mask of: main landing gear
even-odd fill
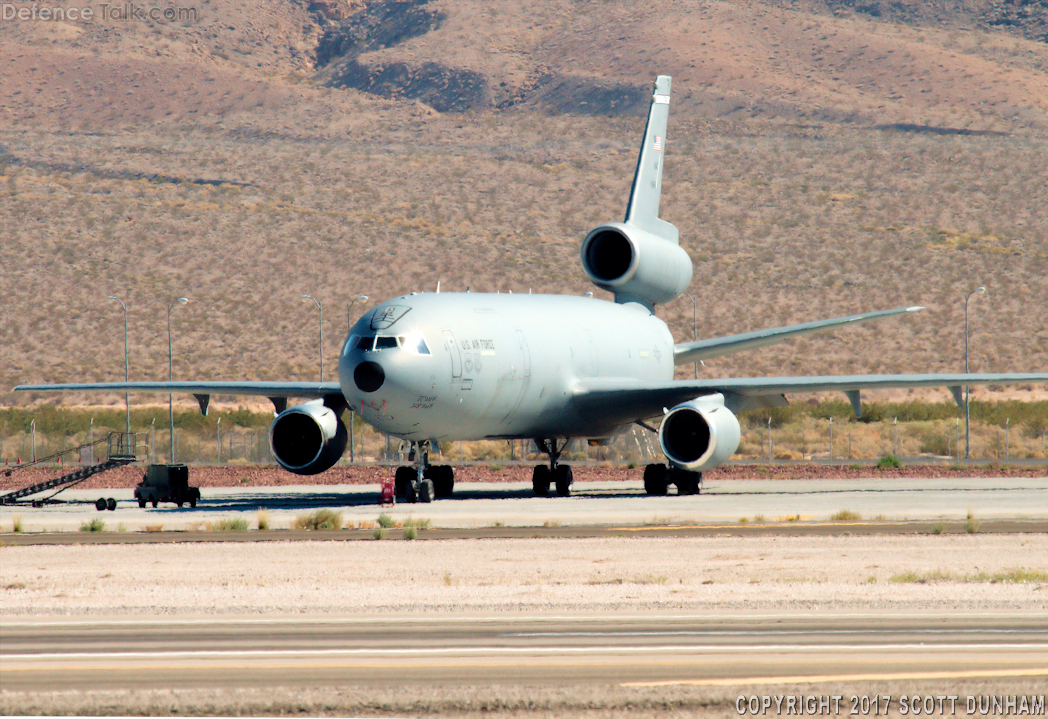
[[[413,462],[412,466],[402,466],[397,468],[395,475],[395,492],[398,499],[410,503],[420,502],[429,504],[435,498],[447,498],[452,496],[454,487],[454,471],[450,465],[431,465],[428,460],[430,441],[421,442],[412,442],[409,457]]]
[[[570,440],[566,438],[558,448],[556,439],[548,440],[534,440],[539,449],[550,457],[550,465],[537,465],[533,471],[533,490],[537,496],[548,496],[551,484],[555,486],[558,495],[564,497],[570,496],[573,483],[573,474],[570,466],[559,464],[559,458]]]
[[[648,464],[644,470],[644,487],[647,495],[666,495],[670,484],[676,485],[678,495],[695,495],[701,493],[701,487],[702,473],[685,470],[663,464]]]

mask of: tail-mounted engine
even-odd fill
[[[659,441],[663,451],[672,464],[683,469],[700,472],[711,469],[727,461],[737,450],[741,437],[740,425],[736,417],[724,404],[724,395],[716,394],[698,398],[674,407],[664,417],[659,429]]]
[[[638,302],[647,306],[668,302],[686,290],[692,279],[692,263],[686,251],[677,244],[627,223],[608,223],[593,230],[586,236],[581,247],[581,259],[584,270],[595,285],[613,293],[617,303]]]
[[[321,400],[315,400],[285,410],[277,416],[270,428],[269,439],[272,452],[277,462],[287,471],[301,475],[314,475],[325,471],[334,465],[345,451],[348,439],[347,429],[338,414]]]

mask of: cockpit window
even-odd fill
[[[405,336],[384,336],[378,335],[352,336],[346,346],[347,350],[354,349],[368,352],[396,348],[400,348],[417,355],[432,355],[421,333],[413,333]]]
[[[397,338],[401,347],[412,353],[420,355],[430,355],[431,353],[421,334],[415,333],[410,335],[399,337]]]

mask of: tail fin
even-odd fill
[[[624,223],[637,227],[667,240],[678,243],[679,232],[674,225],[658,218],[661,194],[663,163],[670,98],[671,76],[659,75],[656,80],[643,140],[640,151],[635,175]]]

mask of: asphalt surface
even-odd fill
[[[346,485],[205,489],[197,508],[169,505],[139,508],[129,490],[70,490],[58,496],[66,502],[35,507],[29,504],[0,506],[0,529],[10,531],[17,514],[25,532],[72,532],[91,519],[101,518],[110,530],[124,529],[129,533],[158,527],[166,532],[204,530],[208,523],[243,515],[254,528],[259,510],[266,510],[272,529],[287,529],[297,516],[319,508],[335,508],[352,526],[374,522],[381,512],[400,520],[409,517],[429,519],[432,527],[445,529],[536,528],[592,526],[613,527],[738,525],[744,517],[747,523],[826,523],[841,509],[857,513],[867,522],[886,524],[917,522],[926,528],[941,520],[957,527],[970,513],[982,521],[997,520],[1026,523],[1039,532],[1048,528],[1048,478],[958,478],[940,479],[780,480],[726,480],[705,482],[701,495],[647,497],[639,482],[577,482],[572,497],[534,497],[529,483],[459,483],[452,498],[425,504],[378,505],[377,487]],[[100,495],[117,499],[117,511],[98,512],[93,504]]]
[[[0,675],[5,691],[235,687],[356,685],[363,686],[535,683],[641,686],[827,683],[884,679],[1042,677],[1048,682],[1048,613],[960,614],[925,612],[917,614],[678,614],[494,615],[275,617],[116,618],[4,620]]]

